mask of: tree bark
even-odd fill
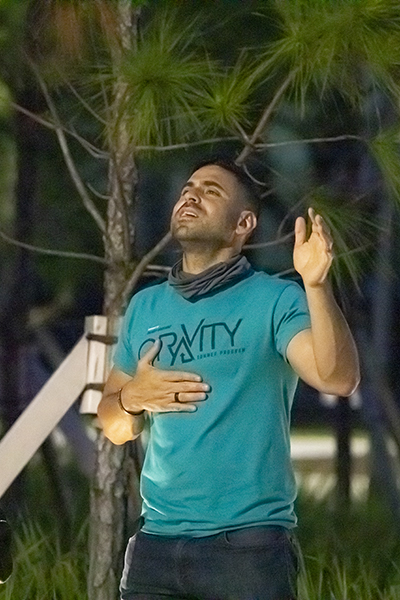
[[[123,556],[126,540],[127,507],[129,483],[129,476],[132,467],[128,445],[122,446],[113,446],[99,431],[97,443],[97,459],[91,493],[90,532],[89,552],[90,556],[88,591],[89,600],[115,600],[118,596],[118,586],[123,564]],[[132,216],[133,208],[132,203],[137,182],[137,172],[134,157],[134,152],[124,125],[124,104],[125,87],[122,80],[117,79],[113,92],[114,102],[111,110],[115,120],[110,130],[108,140],[110,153],[109,172],[109,200],[107,214],[107,229],[105,239],[105,256],[110,265],[106,270],[104,284],[104,314],[109,317],[110,333],[113,333],[115,319],[119,317],[123,310],[123,293],[129,272],[128,265],[131,261],[131,251],[134,235]],[[117,64],[126,49],[130,49],[135,42],[140,8],[133,9],[130,0],[120,0],[118,7],[120,34],[120,46],[114,49],[113,61]]]
[[[395,402],[388,377],[387,366],[390,356],[390,337],[392,332],[394,312],[393,307],[393,278],[391,274],[393,243],[393,221],[395,210],[389,199],[382,197],[380,213],[382,229],[378,245],[378,249],[376,269],[376,277],[374,282],[372,304],[372,332],[371,339],[364,346],[369,348],[365,361],[367,373],[367,386],[364,413],[371,432],[371,451],[372,461],[371,468],[370,491],[372,496],[376,491],[387,500],[392,512],[396,527],[400,529],[400,496],[395,465],[387,445],[390,431],[399,448],[400,438],[399,425],[400,417],[398,407]]]

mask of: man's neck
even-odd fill
[[[203,250],[198,252],[188,251],[183,251],[182,268],[183,272],[193,274],[198,274],[219,263],[227,261],[234,256],[239,254],[238,250],[231,248],[222,248],[214,251],[210,250],[206,252]]]

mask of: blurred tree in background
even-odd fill
[[[395,239],[399,228],[395,217],[400,191],[398,159],[399,119],[400,7],[392,0],[266,0],[239,2],[148,2],[137,0],[37,0],[3,1],[0,5],[0,125],[1,171],[0,212],[2,237],[15,246],[3,246],[1,309],[3,419],[7,429],[21,411],[19,357],[26,342],[33,307],[46,302],[38,321],[64,314],[67,307],[77,307],[76,298],[89,313],[97,309],[93,296],[102,297],[103,311],[110,319],[110,330],[143,275],[163,272],[175,254],[168,248],[161,256],[161,266],[152,263],[169,243],[167,215],[179,180],[184,178],[192,162],[219,151],[232,154],[262,186],[265,203],[259,231],[250,252],[255,265],[273,272],[291,270],[291,230],[294,218],[311,204],[323,213],[335,235],[337,258],[336,278],[352,297],[350,318],[357,330],[364,363],[364,416],[373,436],[378,475],[400,524],[397,481],[384,443],[388,427],[400,446],[400,428],[396,401],[398,382],[392,378],[395,278],[391,278],[399,249]],[[111,446],[99,432],[96,471],[92,488],[89,600],[105,600],[116,596],[124,544],[129,481],[133,482],[131,448]],[[43,257],[14,242],[70,253],[69,257]],[[354,294],[360,286],[365,296]]]

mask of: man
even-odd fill
[[[172,212],[171,232],[183,249],[182,261],[173,268],[168,281],[137,293],[128,306],[112,368],[98,412],[106,436],[117,445],[136,438],[148,423],[149,436],[141,480],[143,528],[129,541],[121,585],[121,599],[291,600],[296,598],[297,557],[292,532],[297,522],[294,512],[295,486],[290,459],[290,411],[298,376],[321,392],[349,396],[359,383],[358,356],[351,333],[334,299],[327,277],[332,260],[332,238],[321,216],[308,209],[313,229],[307,241],[305,219],[297,218],[295,229],[294,266],[303,279],[306,294],[297,284],[254,271],[240,252],[257,223],[257,204],[250,179],[234,164],[219,161],[198,167],[187,182]]]

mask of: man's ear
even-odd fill
[[[243,235],[245,240],[249,238],[251,234],[257,225],[257,218],[253,211],[242,211],[238,220],[236,228],[236,233],[242,237]]]

